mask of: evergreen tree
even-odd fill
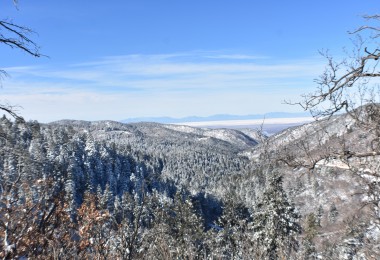
[[[263,254],[267,259],[289,258],[291,252],[297,249],[298,244],[295,236],[301,232],[301,228],[298,223],[300,216],[294,207],[289,201],[283,187],[283,181],[281,175],[274,174],[269,181],[269,184],[263,194],[261,201],[257,204],[256,211],[254,215],[253,227],[254,235]]]
[[[153,232],[155,234],[160,234],[161,238],[157,238],[154,243],[156,248],[153,250],[166,259],[197,259],[204,255],[204,240],[203,221],[201,217],[196,214],[191,198],[182,192],[177,192],[172,202],[165,202],[163,209],[157,211],[155,225]],[[166,241],[162,241],[162,237],[166,239]]]
[[[225,202],[224,203],[222,216],[217,220],[216,225],[212,226],[208,233],[209,238],[208,239],[211,256],[217,259],[244,259],[251,255],[253,250],[251,238],[247,232],[248,226],[251,220],[251,216],[248,210],[235,194],[235,196],[229,194]]]
[[[329,210],[328,215],[329,220],[330,222],[335,223],[338,215],[338,211],[335,204],[336,203],[332,203]]]
[[[304,231],[303,250],[303,259],[316,259],[316,250],[315,245],[313,240],[317,234],[318,222],[318,221],[314,213],[310,213],[312,214],[307,215],[306,220]]]
[[[320,228],[321,227],[321,223],[324,212],[322,205],[320,205],[318,209],[317,216],[317,224]]]
[[[174,215],[171,215],[175,218],[170,218],[170,222],[171,224],[173,237],[177,241],[178,257],[181,258],[185,257],[187,255],[191,255],[195,256],[199,253],[202,248],[201,244],[203,232],[203,221],[201,217],[196,214],[193,203],[190,198],[186,195],[179,193],[177,193],[174,199],[172,210],[173,210]]]
[[[144,236],[144,229],[146,228],[150,218],[148,209],[150,197],[145,194],[141,197],[137,196],[136,193],[130,194],[125,192],[121,198],[122,199],[116,199],[114,205],[114,211],[113,215],[114,223],[117,227],[113,236],[114,237],[113,241],[115,250],[120,257],[120,259],[135,259],[140,257],[144,250],[143,248]]]

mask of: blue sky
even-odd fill
[[[313,80],[322,73],[325,60],[318,55],[318,50],[327,49],[337,56],[343,55],[342,48],[352,46],[348,33],[366,22],[361,15],[380,13],[378,1],[370,0],[268,1],[244,0],[164,0],[64,1],[20,0],[17,10],[10,1],[0,1],[1,19],[7,18],[33,29],[39,34],[31,36],[41,47],[41,52],[50,58],[34,58],[5,46],[0,46],[0,66],[12,76],[3,80],[0,95],[0,102],[21,106],[19,112],[27,119],[34,119],[44,122],[65,119],[101,120],[105,119],[120,120],[131,117],[156,116],[182,117],[187,116],[206,116],[216,114],[256,114],[277,111],[298,112],[301,108],[282,104],[284,100],[300,100],[300,95],[312,91],[316,86]]]

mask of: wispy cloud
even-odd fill
[[[128,55],[108,57],[99,60],[56,67],[47,66],[7,68],[12,77],[4,82],[3,96],[23,106],[30,117],[45,121],[56,120],[62,118],[103,119],[121,119],[131,116],[167,115],[172,116],[205,115],[216,113],[238,113],[242,114],[273,111],[278,108],[283,100],[308,91],[313,84],[313,80],[322,70],[323,65],[319,59],[280,61],[268,58],[260,59],[255,56],[240,54],[227,54],[198,52],[151,55]]]
[[[221,54],[217,55],[212,55],[206,56],[206,58],[215,59],[222,59],[239,60],[254,60],[265,59],[269,59],[269,57],[265,56],[244,55],[242,55],[244,54]]]

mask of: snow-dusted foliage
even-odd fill
[[[264,256],[270,259],[280,259],[284,258],[289,259],[292,253],[298,250],[298,246],[297,235],[301,233],[300,220],[300,216],[293,205],[289,201],[283,187],[282,176],[273,172],[273,176],[269,176],[269,183],[256,207],[252,227],[254,234],[254,238],[258,240],[259,245],[264,253]]]
[[[221,129],[197,129],[189,127],[163,125],[152,123],[124,124],[108,121],[99,122],[61,121],[49,124],[13,121],[3,117],[0,121],[0,258],[109,259],[308,259],[320,258],[333,259],[345,258],[362,259],[379,253],[379,195],[378,154],[372,152],[376,146],[376,135],[361,128],[343,114],[334,118],[287,130],[280,134],[267,138],[256,132]]]

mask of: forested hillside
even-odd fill
[[[201,236],[222,213],[222,201],[209,194],[223,191],[221,180],[225,175],[233,175],[241,171],[247,163],[248,158],[237,155],[239,152],[256,144],[255,140],[239,132],[232,130],[210,130],[189,129],[178,131],[169,126],[154,124],[142,124],[126,125],[115,122],[85,122],[63,121],[42,126],[36,122],[13,122],[4,117],[1,120],[1,136],[2,154],[1,158],[2,208],[2,256],[6,258],[10,257],[51,255],[53,250],[57,250],[58,256],[68,258],[75,256],[87,257],[108,254],[106,250],[94,249],[95,244],[87,242],[96,236],[101,235],[96,245],[110,239],[110,233],[115,232],[125,233],[125,238],[119,237],[108,245],[109,254],[125,257],[148,257],[147,253],[149,242],[144,240],[147,235],[168,242],[166,238],[153,236],[153,221],[159,229],[158,220],[169,229],[183,228],[183,221],[187,221],[187,228],[193,229],[198,224]],[[101,216],[107,217],[107,225],[99,219],[98,225],[90,228],[99,229],[93,234],[89,230],[87,241],[82,235],[84,217],[97,218]],[[205,247],[197,237],[190,237],[194,247],[191,252],[165,249],[165,254],[176,255],[199,254]],[[169,230],[164,232],[173,237],[172,248],[177,247],[177,236],[186,234],[174,234],[182,231]],[[185,220],[177,219],[177,210],[186,210],[181,207],[185,207],[188,212],[182,216]],[[34,240],[36,244],[31,241],[38,233],[41,240]],[[67,240],[55,241],[59,237]],[[64,243],[57,246],[56,242]],[[103,233],[94,235],[98,231]]]
[[[91,122],[79,121],[61,121],[48,124],[13,121],[3,117],[0,122],[1,144],[1,212],[1,256],[6,259],[19,257],[40,258],[50,257],[67,259],[80,258],[162,259],[185,258],[259,259],[266,258],[275,259],[284,257],[294,259],[367,257],[378,252],[379,229],[377,180],[371,172],[371,167],[376,167],[376,155],[357,156],[358,151],[363,152],[376,136],[367,133],[348,115],[343,115],[290,129],[269,138],[251,130],[204,129],[151,123],[124,124],[110,121]]]
[[[1,51],[0,86],[6,86],[0,101],[0,111],[7,114],[0,118],[0,259],[269,259],[380,259],[380,114],[379,61],[380,17],[376,1],[280,2],[275,5],[267,1],[176,1],[146,1],[82,2],[58,1],[14,1],[2,1],[0,23],[0,45],[17,51],[10,53]],[[64,120],[45,124],[23,118],[35,118],[47,122],[64,118],[117,118],[150,114],[174,116],[193,114],[231,113],[244,114],[250,111],[288,110],[278,103],[293,105],[312,115],[315,121],[267,136],[257,129],[212,129],[154,123],[123,123],[111,121],[86,121]],[[337,30],[349,31],[352,48],[348,47]],[[26,56],[52,58],[37,65],[16,52]],[[329,44],[333,50],[340,44],[347,47],[334,58],[327,49]],[[207,119],[247,119],[252,117],[219,115]],[[363,15],[365,23],[358,27],[353,13]],[[262,129],[279,131],[279,125],[262,125]],[[314,51],[320,48],[325,64],[315,57]],[[190,122],[207,120],[199,117],[181,119]],[[17,103],[25,107],[24,115],[19,114]],[[167,117],[158,119],[173,123],[178,121]],[[35,28],[42,35],[37,45]],[[312,77],[317,87],[309,92]],[[41,53],[40,43],[47,52]],[[324,71],[315,78],[322,66]]]

